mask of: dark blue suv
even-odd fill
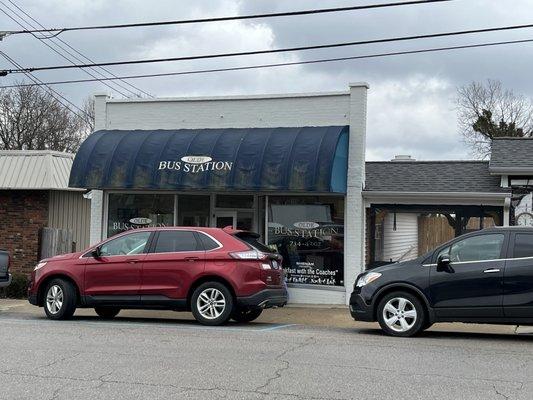
[[[377,321],[386,333],[395,336],[413,336],[437,322],[457,322],[503,324],[533,324],[533,228],[519,227],[497,227],[483,230],[461,236],[414,260],[380,267],[360,274],[357,278],[350,301],[350,311],[353,318],[362,321]]]

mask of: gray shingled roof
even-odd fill
[[[533,173],[533,139],[529,138],[499,138],[492,141],[491,159],[489,165],[489,170],[491,173],[512,174],[524,174]]]
[[[394,162],[366,162],[366,184],[365,191],[398,192],[467,192],[490,193],[503,193],[507,191],[500,187],[500,176],[490,176],[488,168],[488,162],[484,161],[416,161]]]

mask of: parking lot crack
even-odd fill
[[[38,366],[37,369],[45,368],[53,366],[65,361],[69,359],[71,359],[75,358],[81,354],[81,352],[77,352],[77,353],[59,358],[48,363],[43,365]]]
[[[264,384],[259,386],[255,388],[254,392],[264,394],[269,394],[269,392],[265,390],[271,383],[281,378],[283,372],[288,370],[291,366],[290,361],[284,358],[288,354],[294,351],[296,351],[308,346],[316,343],[315,337],[310,337],[305,341],[285,350],[275,357],[275,360],[281,363],[282,365],[274,371],[274,375],[268,379]]]
[[[493,388],[496,394],[502,397],[506,400],[509,400],[510,398],[510,396],[506,395],[503,393],[497,390],[496,385],[493,385]]]

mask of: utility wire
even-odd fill
[[[41,42],[54,52],[64,59],[69,62],[73,65],[76,65],[76,61],[74,61],[65,55],[50,44],[44,41]],[[0,11],[20,26],[24,28],[25,26],[14,17],[12,16],[6,11],[2,8],[0,8]],[[120,90],[113,87],[106,83],[103,83],[110,89],[117,92],[125,97],[129,97],[125,93]],[[28,23],[10,8],[5,3],[0,1],[0,5],[1,4],[24,22]],[[86,73],[93,78],[98,79],[95,75],[87,70],[81,69]],[[35,38],[40,39],[36,34],[32,34]],[[33,26],[29,22],[28,25]],[[79,62],[82,60],[78,59],[77,61]],[[58,45],[61,49],[63,48]]]
[[[533,39],[518,40],[482,43],[476,44],[451,46],[435,48],[372,54],[365,55],[331,58],[302,61],[278,63],[222,68],[184,71],[164,73],[121,76],[122,79],[135,79],[174,76],[236,71],[290,66],[334,62],[395,56],[447,51],[463,49],[488,47],[515,44],[532,43]],[[45,85],[56,85],[93,82],[95,79],[79,79],[77,80],[69,80],[46,82]],[[19,86],[36,86],[33,84],[21,84],[17,85],[10,85],[0,86],[0,88],[9,88]],[[105,78],[111,80],[116,78]]]
[[[64,107],[77,116],[85,121],[91,118],[85,111],[69,100],[60,93],[56,91],[38,78],[33,76],[31,73],[26,72],[23,74],[35,83],[36,81],[36,86],[45,86],[48,90],[52,97],[53,97]],[[16,67],[20,68],[20,64],[13,59],[4,52],[0,50],[0,55],[6,59],[9,62]],[[82,115],[79,114],[71,108],[77,109]],[[67,106],[64,102],[68,103],[71,107]]]
[[[394,42],[407,41],[431,38],[457,36],[462,35],[515,30],[528,28],[532,28],[533,24],[519,25],[488,28],[481,29],[449,32],[421,35],[388,38],[338,43],[276,49],[260,50],[202,55],[178,57],[153,59],[131,60],[124,61],[106,62],[90,64],[64,65],[52,66],[32,67],[20,69],[6,70],[0,70],[0,76],[4,76],[10,73],[33,72],[47,70],[56,70],[76,68],[85,68],[97,66],[102,66],[125,65],[155,63],[169,62],[202,59],[207,59],[231,57],[279,53],[342,47]]]
[[[181,20],[160,21],[150,22],[108,25],[100,25],[73,27],[9,31],[2,32],[6,35],[37,33],[54,33],[47,38],[55,37],[62,33],[70,31],[113,29],[131,28],[170,25],[177,25],[203,23],[243,20],[271,18],[330,13],[352,11],[393,7],[448,2],[454,0],[416,0],[414,1],[406,1],[387,3],[383,3],[343,7],[306,10],[287,12],[257,14],[208,18]]]
[[[121,85],[115,82],[117,85],[126,90],[134,96],[139,97],[139,92],[149,97],[154,97],[154,96],[140,88],[124,80],[118,79],[125,84]],[[93,63],[96,62],[82,53],[65,41],[60,38],[55,39],[80,56],[86,61]],[[41,28],[46,29],[43,25],[25,11],[12,0],[8,0],[12,5]],[[103,67],[97,67],[105,73],[99,73],[99,75],[107,78],[107,74],[115,78],[118,77],[114,73],[107,69]],[[53,38],[51,41],[55,43],[58,47],[74,57],[78,62],[84,62],[76,57],[72,55],[69,51],[65,50],[62,46],[54,42]],[[46,44],[44,37],[40,37],[35,34],[31,34],[36,38]],[[11,12],[18,16],[14,11],[10,9]],[[133,91],[124,85],[126,85],[133,89]],[[30,25],[31,27],[35,28],[35,26]],[[19,16],[26,23],[23,18]],[[95,70],[96,74],[99,72]],[[6,6],[8,9],[10,8]]]
[[[52,41],[49,43],[43,40],[37,35],[32,33],[35,38],[40,40],[47,47],[64,59],[74,65],[78,62],[87,62],[74,54],[60,44]],[[20,26],[24,28],[23,22],[31,27],[36,27],[8,5],[2,1],[0,1],[4,8],[11,12],[15,17],[7,13],[5,9],[0,9],[1,12]],[[101,82],[110,89],[117,92],[125,97],[129,97],[128,92],[138,97],[138,94],[117,82],[105,83],[107,82]],[[98,80],[98,76],[103,76],[95,68],[91,67],[90,69],[93,73],[87,70],[81,69],[90,76]],[[20,9],[22,13],[27,14],[10,0],[9,0],[14,6]],[[117,88],[110,85],[112,84],[117,86]],[[32,19],[32,17],[28,15],[28,17]],[[126,89],[126,93],[122,91]],[[57,48],[53,46],[52,45],[58,46]],[[16,16],[20,21],[15,18]],[[36,20],[35,22],[40,25]],[[67,54],[66,56],[63,52]]]

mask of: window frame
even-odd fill
[[[92,248],[81,256],[83,258],[89,257],[93,257],[92,252],[97,248],[101,248],[105,245],[112,241],[118,240],[131,235],[142,233],[149,233],[148,239],[142,253],[132,254],[107,255],[102,254],[101,256],[106,258],[113,257],[126,257],[143,254],[148,254],[149,251],[153,243],[154,235],[155,237],[155,232],[151,230],[147,231],[138,231],[132,230],[120,235],[116,235],[109,238],[105,241]]]
[[[451,261],[450,265],[451,264],[464,264],[471,263],[488,262],[500,260],[504,260],[508,253],[509,239],[509,232],[505,231],[499,232],[493,230],[489,232],[476,232],[475,234],[465,235],[460,236],[442,245],[433,252],[432,259],[433,264],[436,264],[438,261],[438,256],[441,252],[447,248],[451,249],[455,244],[466,239],[468,239],[480,236],[497,235],[504,235],[499,257],[495,259],[486,259],[471,261]]]
[[[182,253],[209,252],[218,250],[224,247],[221,242],[212,236],[204,232],[190,229],[178,229],[159,229],[155,231],[148,250],[148,254],[163,254]],[[166,232],[168,231],[181,231],[192,232],[197,242],[199,250],[182,251],[166,252],[155,252],[157,241],[161,232]],[[204,243],[200,235],[204,235],[213,241],[218,245],[217,247],[212,249],[206,250]]]
[[[518,235],[523,235],[532,236],[533,238],[533,231],[529,231],[525,232],[513,232],[512,239],[509,244],[509,260],[529,259],[533,259],[533,255],[531,256],[527,256],[515,257],[515,253],[516,239]]]

